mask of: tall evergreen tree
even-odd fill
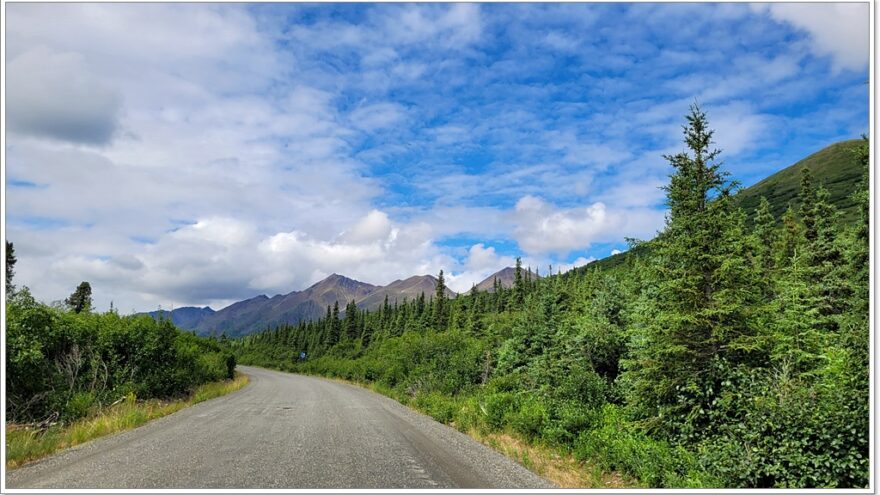
[[[6,250],[5,261],[5,284],[7,297],[13,293],[15,289],[13,283],[14,271],[14,267],[17,261],[14,252],[14,248],[13,244],[7,240],[5,243]]]
[[[433,319],[434,327],[439,330],[443,330],[447,328],[448,319],[447,298],[444,274],[443,270],[441,268],[438,277],[435,294],[433,301]]]
[[[801,186],[798,198],[800,202],[800,206],[799,210],[801,222],[803,225],[803,233],[808,245],[815,243],[818,237],[817,227],[818,217],[817,203],[818,201],[816,188],[813,183],[812,173],[809,168],[803,167],[801,174]]]
[[[345,337],[351,340],[358,338],[360,334],[359,321],[359,311],[354,301],[353,300],[346,304],[344,323],[344,333]]]
[[[334,301],[329,322],[329,329],[327,343],[328,347],[331,347],[337,343],[338,343],[341,337],[341,323],[339,319],[339,306],[338,301]]]
[[[705,409],[723,378],[718,372],[744,359],[743,353],[751,347],[747,305],[755,298],[743,230],[744,214],[734,203],[730,193],[735,184],[730,182],[717,159],[720,151],[712,148],[713,131],[709,129],[705,114],[693,105],[683,132],[689,151],[666,157],[675,170],[666,189],[670,211],[665,229],[656,240],[653,278],[657,288],[646,302],[646,312],[640,315],[642,332],[633,339],[633,358],[627,364],[627,381],[630,385],[630,402],[637,414],[668,434],[685,438],[701,434],[707,425],[700,411]]]
[[[766,197],[761,196],[759,206],[755,214],[753,233],[754,247],[757,264],[763,274],[769,274],[775,265],[775,255],[774,251],[777,246],[777,234],[776,221],[770,210],[770,204]]]
[[[514,275],[513,294],[512,292],[514,308],[521,309],[524,302],[525,292],[525,287],[522,266],[522,262],[520,257],[516,258]]]
[[[779,244],[777,250],[777,260],[776,264],[780,266],[787,266],[798,252],[801,236],[801,227],[796,218],[793,205],[790,203],[782,218],[782,233],[779,240]]]
[[[69,309],[76,313],[84,312],[90,312],[92,305],[92,291],[89,283],[84,281],[79,284],[75,291],[66,299],[65,303]]]

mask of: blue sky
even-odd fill
[[[624,237],[650,238],[664,225],[662,186],[670,170],[661,155],[681,150],[682,117],[696,100],[707,113],[728,171],[746,186],[835,141],[855,138],[868,130],[868,9],[866,4],[223,4],[7,5],[7,231],[20,259],[17,280],[44,299],[62,299],[82,280],[92,281],[98,304],[139,310],[192,304],[219,307],[240,298],[302,289],[335,271],[377,285],[415,274],[445,270],[453,288],[461,291],[521,256],[532,266],[570,268],[625,248]]]

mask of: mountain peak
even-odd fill
[[[336,273],[333,273],[320,281],[314,284],[305,290],[311,290],[323,288],[344,287],[344,288],[356,290],[360,288],[373,288],[374,285],[358,281]]]
[[[515,277],[515,268],[511,267],[506,267],[491,275],[476,285],[477,290],[484,291],[493,291],[496,278],[503,288],[509,288],[514,285]],[[532,271],[531,275],[532,277],[543,278],[534,271]],[[525,277],[529,269],[530,268],[523,268],[523,277]]]

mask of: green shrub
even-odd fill
[[[518,407],[518,398],[516,394],[509,392],[500,392],[486,395],[480,403],[480,408],[485,418],[486,424],[492,429],[500,429],[504,427],[511,412]]]
[[[519,403],[519,407],[508,413],[506,420],[515,431],[530,439],[537,438],[549,420],[549,415],[544,401],[538,397],[529,395]]]
[[[113,402],[130,391],[144,398],[169,398],[185,394],[197,385],[228,376],[229,364],[223,360],[227,354],[218,342],[180,331],[167,320],[158,321],[146,316],[123,317],[113,312],[101,314],[86,312],[72,313],[37,303],[24,288],[6,303],[7,343],[7,412],[10,421],[38,421],[57,413],[64,421],[85,416],[94,405]]]
[[[576,401],[568,400],[550,402],[550,418],[541,433],[542,437],[550,443],[566,447],[570,447],[581,432],[591,427],[596,423],[598,414],[595,410],[588,409],[584,404]]]
[[[417,395],[414,402],[417,408],[421,410],[439,422],[446,424],[451,423],[458,409],[458,405],[454,399],[435,392]]]
[[[484,432],[487,428],[486,418],[481,409],[479,400],[477,396],[470,396],[461,399],[459,406],[454,418],[456,428],[463,432],[467,432],[473,429]]]
[[[626,420],[617,406],[608,404],[602,408],[600,418],[596,427],[582,432],[575,441],[574,452],[578,459],[591,461],[606,469],[619,471],[636,478],[650,487],[706,487],[721,486],[720,480],[708,473],[699,465],[696,457],[681,447],[674,447],[664,442],[655,440],[640,432],[637,426]]]
[[[93,394],[89,392],[75,392],[67,402],[64,409],[65,417],[72,419],[78,419],[87,416],[96,402]]]
[[[868,408],[869,401],[867,393],[851,393],[860,388],[846,381],[859,378],[851,375],[845,370],[839,370],[817,383],[806,382],[779,373],[753,377],[747,393],[739,393],[726,402],[724,412],[737,415],[738,420],[724,423],[718,435],[704,441],[700,446],[707,463],[725,478],[725,485],[739,487],[799,487],[853,488],[867,486],[869,469]]]

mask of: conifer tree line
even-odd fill
[[[328,307],[325,319],[269,329],[231,342],[240,362],[375,383],[379,389],[465,431],[503,431],[574,454],[577,458],[653,487],[866,487],[869,473],[869,236],[868,147],[866,138],[853,157],[863,168],[865,176],[852,196],[861,209],[855,224],[842,224],[825,188],[803,168],[797,207],[791,206],[777,219],[764,198],[749,221],[736,199],[737,184],[723,168],[706,115],[694,105],[683,128],[686,151],[665,157],[673,169],[666,192],[668,212],[665,226],[655,239],[639,244],[623,264],[601,271],[590,266],[541,278],[524,271],[517,259],[513,287],[471,292],[447,300],[441,271],[436,294],[400,301],[387,301],[378,310],[366,312],[350,302],[341,314],[339,306]]]

